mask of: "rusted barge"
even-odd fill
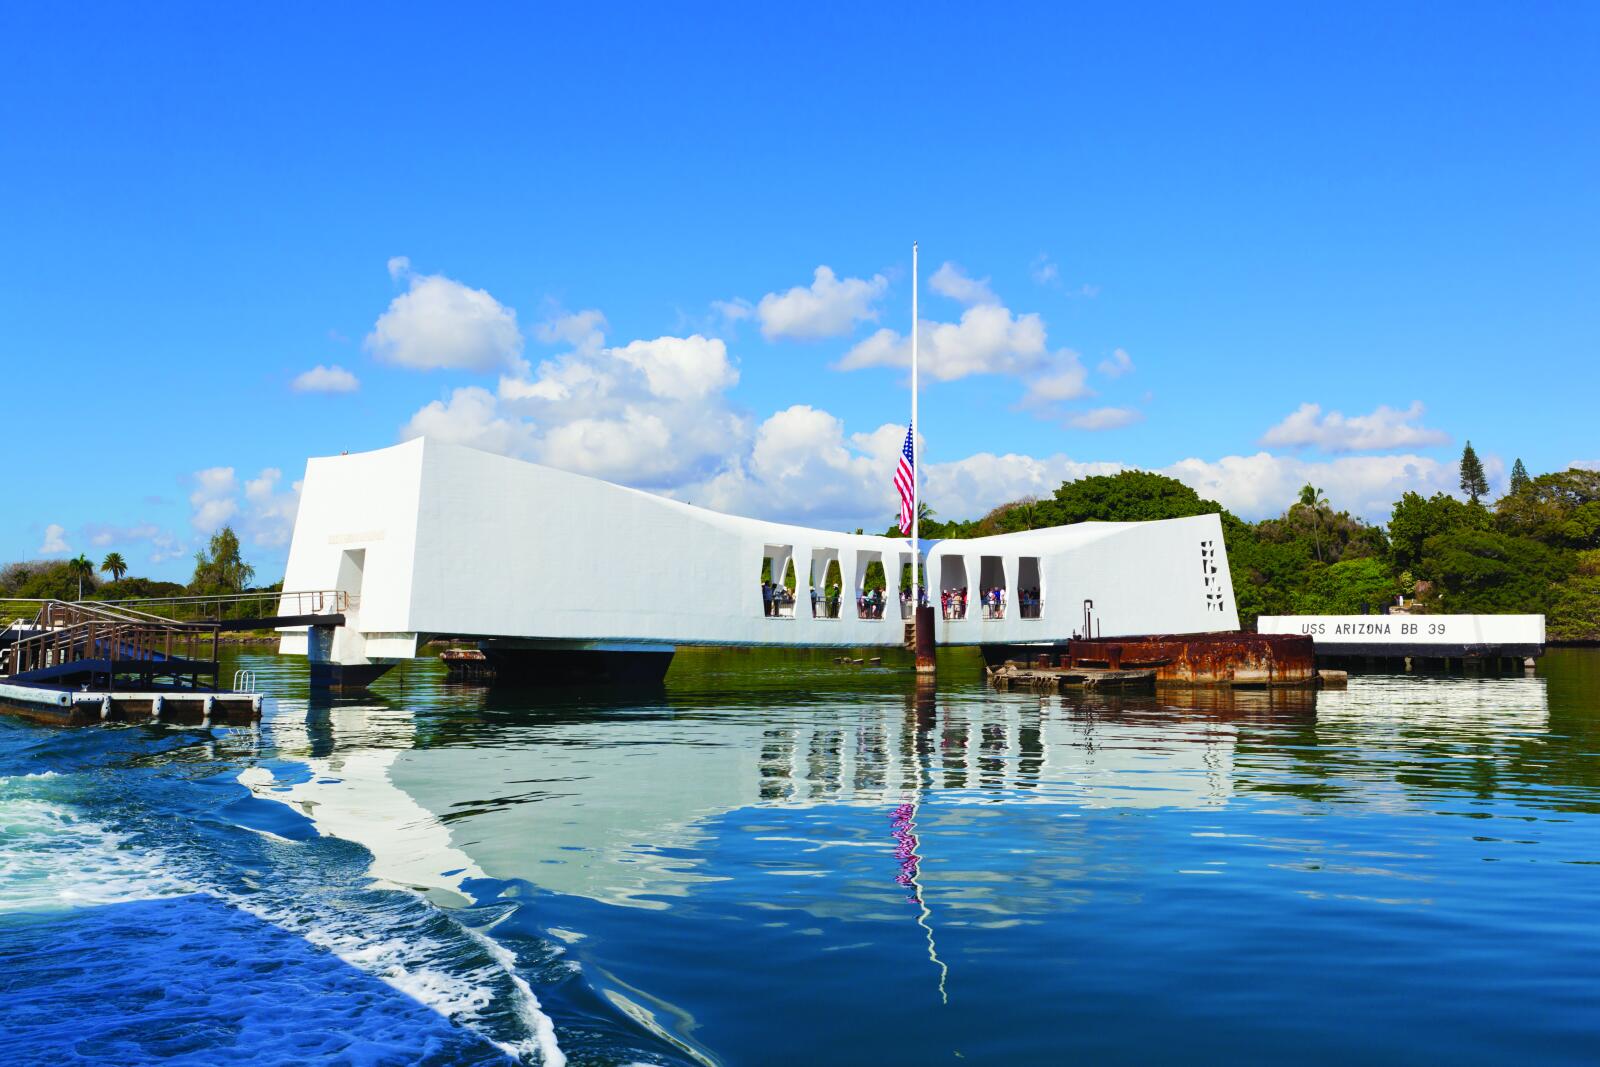
[[[1078,638],[1052,645],[988,645],[981,648],[990,673],[1004,669],[1008,661],[1028,670],[1069,673],[1091,670],[1111,671],[1150,670],[1156,685],[1267,688],[1313,687],[1319,684],[1313,639],[1303,635],[1232,632],[1182,635],[1147,635],[1113,638]]]

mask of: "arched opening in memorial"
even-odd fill
[[[772,618],[793,618],[794,614],[796,579],[793,564],[793,545],[764,545],[764,553],[760,577],[760,583],[763,615]]]
[[[843,588],[838,549],[813,549],[809,573],[809,593],[813,618],[838,619]]]
[[[913,554],[909,551],[899,553],[900,562],[898,590],[901,619],[911,618],[916,602],[917,585],[913,564]]]
[[[1017,586],[1017,599],[1021,619],[1036,619],[1040,617],[1042,606],[1042,589],[1040,575],[1039,558],[1035,556],[1024,556],[1019,559]]]
[[[941,556],[939,569],[940,607],[942,617],[947,620],[958,620],[967,618],[967,606],[970,591],[964,557],[951,555]]]
[[[884,606],[889,596],[881,552],[874,550],[864,550],[857,553],[857,571],[855,583],[857,614],[859,619],[880,620],[884,617]]]
[[[982,618],[1004,618],[1008,607],[1008,593],[1004,564],[1000,556],[986,555],[980,558],[979,589],[982,602]]]

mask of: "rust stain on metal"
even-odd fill
[[[1060,656],[1060,666],[1101,666],[1111,669],[1155,668],[1158,681],[1204,685],[1259,686],[1311,686],[1317,683],[1313,640],[1305,635],[1269,635],[1234,632],[1215,634],[1175,635],[1150,635],[1109,639],[1078,639],[1069,641]]]

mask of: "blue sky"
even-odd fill
[[[884,526],[896,509],[889,478],[909,399],[898,343],[910,327],[909,243],[922,242],[925,479],[933,506],[953,518],[1117,464],[1168,470],[1251,518],[1278,512],[1308,477],[1342,506],[1378,519],[1401,490],[1447,487],[1467,437],[1499,472],[1520,455],[1534,472],[1600,459],[1594,420],[1600,335],[1600,8],[1575,3],[1290,9],[1284,5],[1037,7],[997,14],[962,5],[560,10],[279,5],[255,9],[8,6],[0,16],[0,337],[11,444],[0,558],[122,550],[138,572],[183,577],[192,551],[221,520],[236,524],[266,579],[280,571],[305,457],[385,446],[420,431],[609,477],[729,510],[831,526]]]

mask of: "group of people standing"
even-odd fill
[[[792,607],[795,601],[794,593],[783,585],[769,581],[762,581],[762,595],[764,614],[768,617],[780,615],[784,607]]]
[[[792,615],[796,597],[794,592],[783,585],[769,581],[762,581],[762,596],[764,614],[769,617]],[[940,607],[944,620],[967,619],[969,589],[964,587],[942,590],[940,594]],[[857,616],[863,619],[883,619],[887,600],[885,589],[870,589],[857,596]],[[840,603],[840,590],[831,586],[826,592],[814,588],[810,591],[813,617],[838,618]],[[982,617],[988,619],[1005,618],[1008,600],[1005,587],[997,586],[981,593]],[[1017,595],[1022,618],[1039,618],[1041,602],[1040,589],[1035,587],[1019,590]],[[909,589],[901,589],[899,596],[902,617],[910,618],[913,596]],[[926,593],[917,598],[926,604]]]
[[[940,599],[942,616],[947,620],[967,619],[969,592],[966,586],[941,591]],[[1008,602],[1007,593],[1004,587],[996,586],[981,593],[982,617],[988,619],[1004,618]],[[1040,593],[1038,587],[1018,591],[1022,617],[1035,618],[1039,617]]]

